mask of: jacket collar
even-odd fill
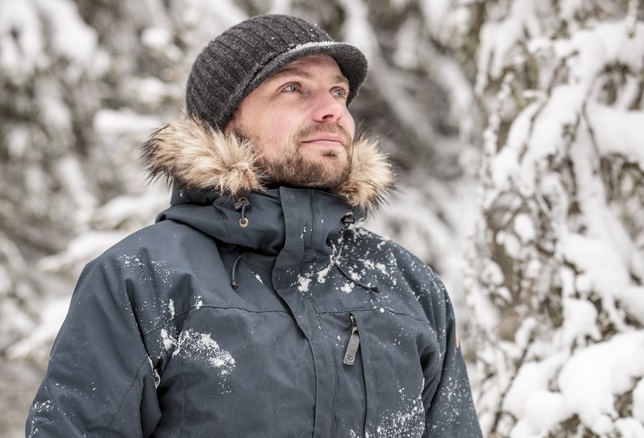
[[[176,189],[181,188],[183,198],[187,196],[197,199],[214,198],[223,194],[234,198],[252,191],[266,191],[267,189],[255,164],[256,156],[251,143],[223,133],[210,127],[206,124],[183,114],[178,121],[166,125],[157,131],[144,143],[142,153],[147,170],[152,178],[165,177]],[[378,141],[372,138],[360,137],[354,143],[351,171],[347,182],[337,189],[336,193],[342,196],[351,207],[358,207],[365,211],[376,210],[382,203],[384,198],[393,187],[394,178],[391,166],[385,155],[378,150]]]
[[[311,250],[329,255],[333,252],[328,239],[335,240],[340,232],[356,220],[361,220],[362,212],[357,208],[350,208],[340,195],[317,190],[280,187],[261,192],[253,191],[244,196],[245,206],[240,205],[239,200],[228,196],[217,196],[211,204],[191,202],[184,202],[169,208],[157,217],[157,222],[168,220],[185,224],[224,243],[241,247],[269,256],[274,256],[285,250],[291,255],[288,259],[291,265],[311,258],[304,253]]]

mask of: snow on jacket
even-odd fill
[[[158,131],[144,146],[144,154],[153,175],[165,174],[175,186],[171,207],[160,215],[156,223],[129,236],[86,266],[77,284],[67,317],[53,346],[48,369],[27,418],[26,434],[36,437],[481,437],[464,364],[457,342],[452,308],[446,291],[437,276],[407,250],[356,225],[364,212],[377,206],[391,182],[389,166],[372,141],[361,139],[355,144],[351,179],[335,193],[299,188],[264,188],[253,164],[251,147],[185,118]]]

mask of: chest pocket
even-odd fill
[[[321,316],[331,341],[337,372],[335,423],[337,436],[346,436],[348,430],[351,436],[390,436],[421,437],[424,429],[425,407],[421,396],[426,383],[427,370],[425,365],[427,353],[433,349],[432,332],[427,324],[412,317],[382,308],[363,310],[356,309]]]

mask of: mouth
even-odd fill
[[[342,136],[334,134],[323,134],[300,141],[302,145],[322,147],[325,148],[346,148],[345,140]]]

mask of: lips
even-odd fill
[[[331,148],[344,148],[344,146],[341,142],[321,139],[319,140],[315,140],[307,141],[303,142],[304,145],[317,146],[319,146]]]
[[[325,150],[331,153],[333,149],[337,151],[350,149],[352,142],[352,138],[343,126],[337,125],[324,126],[315,125],[303,128],[297,132],[295,138],[300,147]]]
[[[342,148],[346,147],[345,139],[340,135],[328,133],[323,134],[302,140],[301,144],[315,145],[319,145],[329,147],[336,147],[334,148],[342,147]]]

